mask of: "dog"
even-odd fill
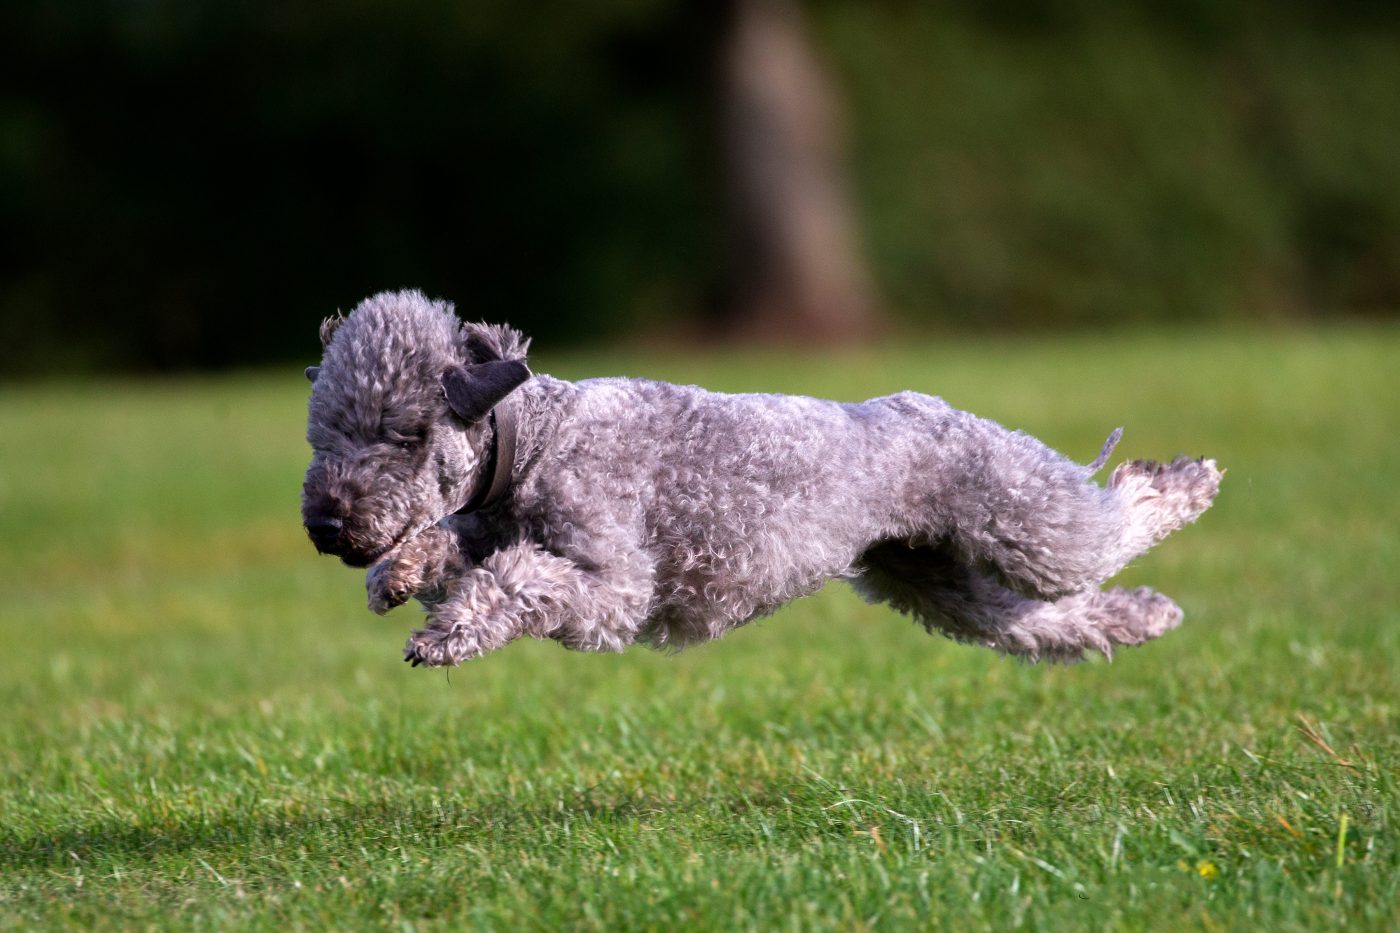
[[[912,391],[852,404],[776,394],[729,394],[641,379],[605,378],[569,382],[530,372],[527,338],[507,326],[459,322],[450,305],[411,290],[378,294],[322,325],[323,361],[306,372],[312,383],[307,438],[313,452],[301,499],[305,528],[318,551],[366,569],[369,608],[382,614],[414,597],[427,609],[427,622],[408,639],[404,660],[431,667],[460,664],[524,636],[553,639],[574,650],[619,651],[634,643],[677,649],[712,639],[839,579],[940,633],[1026,659],[1067,661],[1156,638],[1181,622],[1173,601],[1147,588],[1100,590],[1100,585],[1163,537],[1200,516],[1217,495],[1222,475],[1213,460],[1133,461],[1118,466],[1105,487],[1092,481],[1122,434],[1115,430],[1093,464],[1075,463],[1033,438]]]

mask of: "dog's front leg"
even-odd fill
[[[649,574],[617,568],[588,569],[528,542],[495,551],[475,566],[447,580],[444,599],[430,607],[427,626],[413,633],[404,650],[405,660],[415,665],[438,666],[455,665],[500,647],[519,637],[555,638],[571,648],[586,650],[621,650],[633,641],[647,615],[651,594]]]
[[[445,525],[434,525],[408,540],[392,554],[373,566],[367,574],[366,581],[369,609],[381,615],[402,604],[415,595],[429,602],[439,596],[449,577],[463,568],[457,535]]]

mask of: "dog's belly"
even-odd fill
[[[829,579],[850,576],[855,560],[879,535],[879,524],[868,515],[857,516],[846,505],[818,497],[794,497],[777,506],[770,494],[760,501],[727,500],[728,508],[710,509],[702,498],[694,503],[702,514],[677,516],[654,540],[656,602],[647,623],[666,644],[683,645],[714,638],[726,631],[774,611],[789,601],[816,593]]]

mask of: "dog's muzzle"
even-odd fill
[[[337,556],[348,566],[362,568],[370,566],[386,553],[391,547],[365,548],[347,531],[344,519],[334,515],[310,512],[305,518],[304,525],[310,539],[320,554]]]
[[[327,515],[311,515],[306,518],[305,527],[309,537],[319,553],[326,554],[338,554],[343,548],[344,523],[342,519]]]

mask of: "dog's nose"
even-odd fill
[[[344,526],[343,520],[334,516],[322,515],[307,516],[305,527],[313,543],[320,553],[331,553],[336,552]]]

